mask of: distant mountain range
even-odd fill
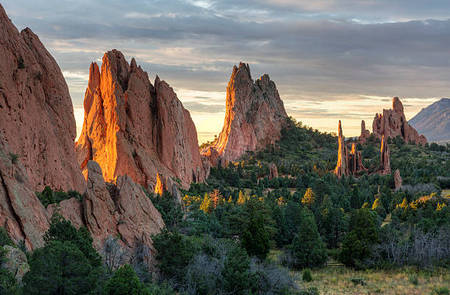
[[[443,143],[450,142],[450,98],[442,98],[442,99],[432,104],[427,107],[422,109],[417,115],[412,118],[409,122],[419,133],[425,135],[429,142],[434,142]]]

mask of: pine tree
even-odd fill
[[[307,267],[315,267],[324,265],[327,259],[327,254],[325,244],[322,240],[318,231],[316,223],[313,214],[307,209],[302,214],[302,220],[299,227],[299,231],[295,237],[290,247],[295,260],[294,265],[295,268],[300,269]]]

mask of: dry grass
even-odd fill
[[[410,295],[435,294],[434,289],[446,287],[450,289],[450,271],[442,269],[433,272],[417,271],[412,269],[390,270],[380,270],[358,271],[342,267],[329,267],[312,271],[313,281],[308,283],[301,281],[301,272],[294,273],[295,277],[299,284],[305,287],[317,287],[321,295],[335,295],[350,294],[354,295],[365,294],[374,294],[401,295],[406,294]],[[366,285],[356,284],[352,282],[352,279],[362,279]]]

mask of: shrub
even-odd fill
[[[409,278],[409,282],[414,285],[418,285],[419,281],[418,283],[418,279],[417,275],[410,275]]]
[[[440,295],[449,295],[450,293],[450,289],[449,291],[448,287],[436,287],[435,289],[434,287],[433,294]]]
[[[0,246],[11,245],[9,246],[14,246],[14,244],[10,237],[5,229],[6,228],[0,227]]]
[[[150,290],[145,288],[143,284],[140,281],[132,267],[129,265],[124,265],[118,269],[108,281],[105,288],[106,294],[111,295],[151,295]]]
[[[97,286],[99,276],[98,269],[94,268],[80,249],[73,243],[69,241],[52,241],[42,248],[36,249],[29,260],[30,270],[23,278],[24,284],[24,294],[87,294]]]
[[[165,230],[159,234],[152,237],[154,246],[157,252],[156,256],[157,264],[163,275],[168,279],[174,279],[178,281],[184,277],[186,267],[197,252],[194,243],[189,239],[176,231],[172,232]]]
[[[54,191],[48,186],[46,186],[42,192],[37,192],[36,194],[38,198],[44,206],[45,207],[46,207],[51,204],[59,204],[61,201],[72,198],[75,198],[80,201],[82,200],[82,195],[79,193],[75,191],[68,191],[67,193],[62,191]]]
[[[15,278],[13,274],[5,269],[0,268],[0,294],[17,295],[22,294],[18,292],[20,289]]]
[[[302,275],[302,280],[306,282],[311,282],[312,280],[312,275],[310,269],[304,269]]]

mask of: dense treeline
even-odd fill
[[[118,242],[121,237],[110,237],[99,255],[92,246],[92,239],[85,228],[76,229],[67,221],[56,215],[45,237],[46,246],[27,254],[31,270],[24,276],[22,286],[16,282],[13,275],[4,270],[0,271],[0,286],[10,294],[109,294],[317,294],[317,289],[303,289],[300,279],[291,277],[289,270],[304,270],[303,281],[311,280],[311,273],[306,269],[326,266],[329,261],[338,261],[351,268],[393,268],[411,265],[422,268],[450,267],[450,217],[449,200],[442,191],[450,188],[450,146],[427,145],[422,147],[406,143],[399,139],[389,140],[392,170],[399,169],[403,179],[403,186],[395,191],[393,175],[381,176],[375,173],[379,165],[379,141],[372,137],[365,145],[358,145],[369,173],[338,179],[332,172],[336,162],[337,138],[331,134],[321,133],[293,121],[278,143],[264,151],[248,154],[238,161],[212,169],[206,184],[191,184],[180,205],[167,191],[162,196],[147,193],[165,221],[166,230],[152,237],[156,253],[143,248],[133,253],[130,265],[123,265],[125,253]],[[53,192],[47,188],[37,195],[46,206],[70,197],[83,198],[75,193]],[[158,272],[150,272],[146,260],[154,253]],[[0,246],[13,244],[2,230],[0,231]],[[277,166],[278,177],[269,178],[272,164]],[[25,251],[23,244],[17,246]]]

